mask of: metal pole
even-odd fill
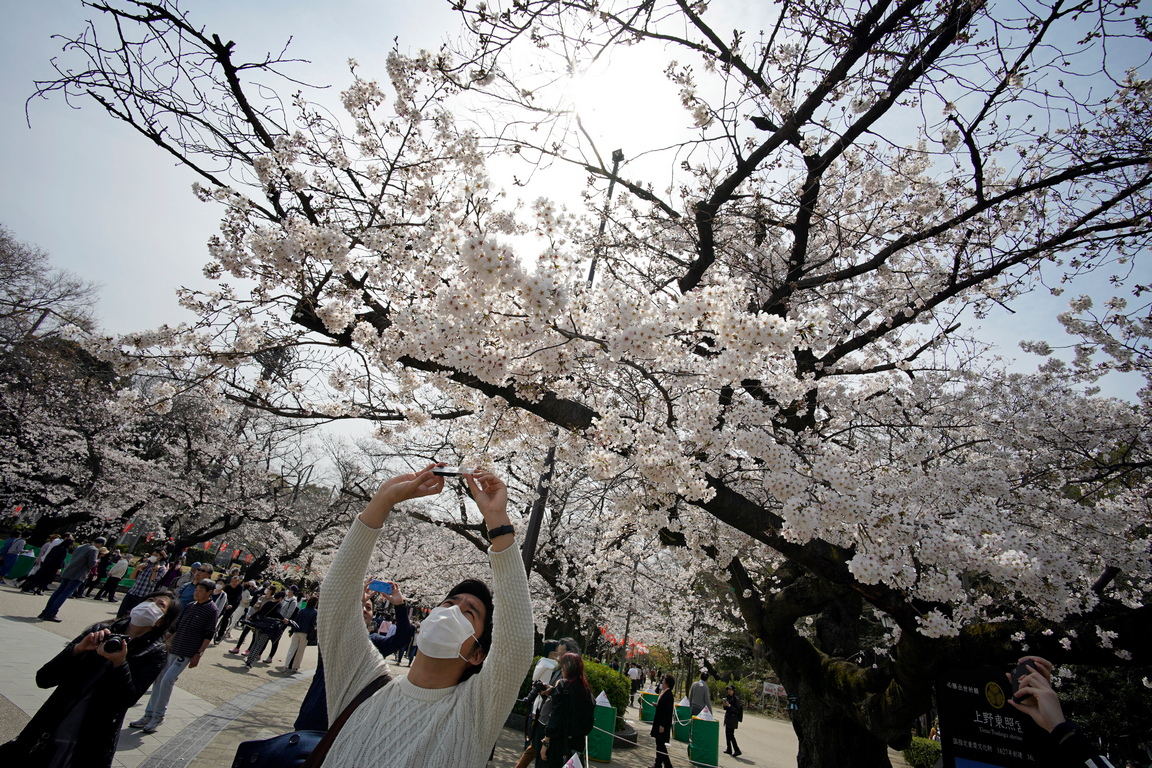
[[[598,232],[601,239],[606,229],[606,221],[608,216],[610,203],[614,188],[619,166],[624,157],[621,149],[617,149],[612,153],[613,168],[607,193],[606,200]],[[586,286],[590,289],[593,285],[597,262],[601,246],[598,242],[594,251]]]

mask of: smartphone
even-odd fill
[[[437,466],[432,469],[434,475],[441,476],[459,476],[466,473],[472,473],[471,469],[455,466]]]
[[[390,582],[377,579],[372,581],[369,585],[370,590],[386,594],[392,594],[393,590],[393,586]]]
[[[1024,676],[1038,670],[1031,660],[1027,660],[1017,665],[1012,671],[1010,679],[1012,692],[1012,700],[1020,704],[1032,696],[1026,695],[1022,696],[1018,695],[1018,690],[1020,686],[1020,679]]]

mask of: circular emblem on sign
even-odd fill
[[[999,684],[991,682],[986,685],[984,690],[986,699],[994,708],[999,709],[1005,705],[1006,699],[1006,694]]]

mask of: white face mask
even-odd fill
[[[139,604],[132,609],[130,613],[130,624],[141,627],[153,627],[164,616],[164,609],[159,605],[150,601]]]
[[[468,661],[460,652],[463,642],[475,637],[472,625],[457,605],[434,608],[420,626],[419,650],[428,657],[442,659],[453,659],[458,657]]]
[[[150,556],[147,560],[151,563],[156,563],[159,559],[155,556]]]

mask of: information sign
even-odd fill
[[[1046,735],[1027,715],[1011,706],[1008,700],[1011,690],[1003,668],[984,668],[947,671],[937,682],[937,698],[940,720],[940,734],[945,768],[1037,768],[1045,764],[1042,754]]]

